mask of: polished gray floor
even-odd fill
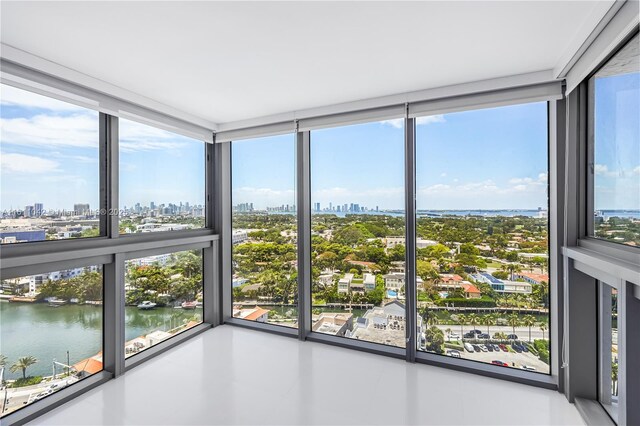
[[[116,424],[149,425],[210,424],[350,424],[373,425],[385,424],[528,425],[584,425],[574,406],[557,392],[424,365],[410,364],[403,361],[317,343],[307,342],[227,325],[208,331],[113,380],[32,422],[43,425]]]

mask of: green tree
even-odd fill
[[[548,330],[548,326],[546,322],[540,322],[539,325],[539,327],[542,332],[543,336],[542,335],[544,341],[545,339],[545,331]]]
[[[462,314],[458,314],[457,316],[458,320],[459,321],[457,321],[461,328],[461,339],[464,334],[463,327],[466,323],[467,322],[467,318],[466,315]]]
[[[474,313],[473,313],[469,315],[467,319],[468,323],[472,325],[475,330],[475,326],[480,323],[480,318]]]
[[[481,320],[482,325],[486,325],[487,327],[487,334],[491,335],[490,334],[490,329],[489,327],[495,323],[496,319],[495,315],[491,314],[487,314],[482,317]]]
[[[515,335],[515,328],[520,325],[521,322],[518,314],[512,313],[507,317],[507,321],[508,325],[512,327],[513,334]]]
[[[510,279],[510,280],[514,281],[514,274],[521,271],[522,269],[521,265],[520,265],[516,263],[508,263],[501,266],[502,267],[500,268],[509,273]],[[516,252],[512,252],[510,253],[514,253]],[[517,258],[517,253],[516,256]]]
[[[537,324],[536,323],[536,319],[531,315],[527,315],[522,318],[522,324],[528,327],[529,335],[529,342],[531,342],[531,327],[532,327]]]
[[[435,353],[440,354],[444,353],[444,336],[442,331],[435,325],[428,328],[425,336],[427,344],[426,349],[427,351]]]
[[[13,372],[22,371],[23,379],[26,379],[26,372],[27,368],[37,363],[37,359],[31,355],[26,357],[22,357],[18,359],[16,363],[15,363],[10,367],[10,371]]]

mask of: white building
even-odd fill
[[[350,273],[347,273],[339,280],[338,285],[338,293],[347,293],[349,292],[352,280],[353,280],[354,274]]]

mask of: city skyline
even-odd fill
[[[98,112],[2,84],[0,94],[1,119],[0,134],[2,142],[0,149],[1,170],[0,193],[0,206],[2,210],[19,210],[38,201],[49,209],[58,210],[68,209],[73,203],[86,203],[97,207],[100,194]],[[139,202],[147,204],[152,201],[166,204],[180,200],[196,204],[204,204],[205,193],[204,184],[204,142],[189,138],[129,120],[119,119],[120,206],[129,206]],[[68,199],[71,193],[74,201]]]
[[[418,118],[416,135],[417,209],[532,209],[547,205],[546,102],[477,110]],[[2,112],[1,145],[2,176],[0,202],[3,211],[21,210],[37,201],[54,210],[70,209],[68,193],[72,191],[77,202],[98,206],[99,191],[97,112],[2,84],[1,98]],[[376,205],[385,210],[398,210],[404,207],[403,136],[403,119],[312,131],[312,202],[341,204],[355,202],[364,205]],[[127,120],[120,119],[120,207],[152,202],[168,204],[178,199],[204,205],[204,151],[202,142]],[[599,93],[596,138],[616,144],[596,143],[594,171],[596,176],[596,210],[637,209],[640,204],[640,162],[638,130],[630,127],[638,105],[631,100],[638,91],[638,73],[597,79]],[[270,205],[295,204],[295,142],[293,134],[234,142],[233,203],[250,202],[263,209]],[[607,131],[612,122],[620,123],[622,128],[613,133]],[[615,109],[603,107],[617,100],[622,103]],[[201,161],[203,167],[192,167]]]

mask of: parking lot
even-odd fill
[[[537,372],[545,373],[549,373],[549,365],[543,362],[530,352],[514,353],[516,352],[475,352],[471,353],[465,350],[460,352],[462,358],[489,363],[490,363],[494,360],[497,360],[508,363],[510,367],[520,368],[525,365],[535,368]]]

